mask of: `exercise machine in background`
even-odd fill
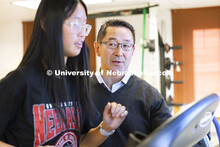
[[[159,32],[158,33],[159,42],[160,52],[160,71],[169,71],[171,68],[171,66],[174,66],[174,69],[178,71],[182,70],[180,66],[183,65],[183,62],[179,61],[173,60],[173,62],[171,62],[170,58],[165,58],[165,52],[167,53],[171,50],[177,50],[182,49],[182,46],[174,46],[172,47],[165,43],[164,43],[162,38]],[[162,76],[160,77],[161,83],[161,95],[163,96],[167,103],[169,107],[176,106],[181,106],[184,104],[180,103],[174,103],[173,101],[173,97],[169,95],[170,96],[167,96],[166,89],[170,90],[171,84],[183,84],[184,81],[180,80],[172,81],[170,75],[166,76]]]
[[[207,135],[210,131],[212,119],[215,125],[218,136],[219,141],[220,134],[220,129],[219,124],[215,117],[214,118],[214,114],[219,102],[219,98],[216,94],[212,94],[200,100],[194,104],[184,111],[177,114],[162,124],[156,129],[148,136],[144,135],[141,133],[130,134],[128,140],[127,147],[185,147],[192,146],[196,144],[203,139],[203,144],[200,146],[211,146],[210,142]]]

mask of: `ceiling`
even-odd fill
[[[113,0],[113,3],[103,4],[87,5],[89,14],[100,12],[112,11],[125,9],[129,9],[142,8],[146,6],[151,5],[158,4],[160,9],[175,9],[190,8],[203,7],[220,6],[220,0]],[[17,0],[0,0],[0,22],[15,21],[15,20],[20,21],[29,21],[33,20],[36,12],[37,11],[17,6],[10,4],[14,1],[19,1]]]

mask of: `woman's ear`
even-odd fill
[[[94,49],[97,56],[100,56],[100,45],[99,47],[100,44],[96,41],[94,41]]]

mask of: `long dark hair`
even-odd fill
[[[37,11],[35,19],[34,24],[32,35],[26,52],[18,68],[20,68],[28,64],[33,62],[40,61],[44,68],[46,77],[46,72],[49,69],[53,71],[58,70],[63,70],[67,69],[72,71],[77,70],[88,70],[89,68],[88,64],[87,51],[85,43],[84,42],[83,47],[80,53],[77,57],[69,57],[65,67],[64,58],[64,54],[62,34],[62,27],[64,20],[71,16],[77,6],[78,3],[81,3],[85,9],[87,15],[87,9],[85,5],[82,0],[42,0]],[[75,104],[79,102],[84,110],[86,112],[90,112],[92,108],[92,103],[90,98],[89,89],[89,81],[87,76],[71,76],[70,81],[73,86]],[[49,82],[49,90],[52,94],[52,101],[55,105],[55,107],[59,108],[59,103],[68,101],[67,94],[66,81],[64,77],[56,77],[53,73],[53,76],[47,78]],[[61,115],[63,119],[65,118],[61,109],[58,109]]]

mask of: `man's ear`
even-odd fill
[[[100,56],[100,47],[98,42],[96,41],[94,41],[94,49],[97,56]]]
[[[135,50],[135,45],[132,52],[132,56]]]

